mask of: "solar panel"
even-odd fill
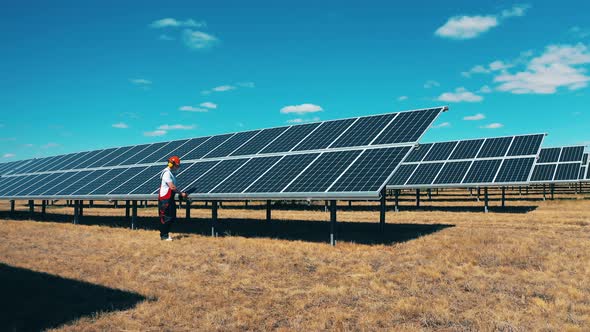
[[[181,156],[183,162],[177,175],[179,187],[191,193],[192,199],[252,199],[264,197],[268,199],[306,198],[311,199],[377,199],[380,191],[425,131],[445,108],[429,109],[273,128],[189,139],[88,151],[20,162],[19,170],[28,172],[21,176],[2,173],[10,167],[0,163],[0,195],[5,198],[56,199],[154,199],[160,183],[160,175],[167,158],[173,154]],[[437,153],[446,156],[451,155],[452,149],[439,149]]]
[[[502,137],[500,138],[486,139],[486,140],[479,153],[477,158],[482,158],[501,157],[505,156],[508,150],[513,139],[513,137]]]
[[[431,148],[429,152],[423,160],[424,161],[443,161],[448,159],[456,146],[458,142],[445,142],[441,143],[437,143]]]
[[[499,186],[504,185],[527,184],[544,138],[545,134],[527,135],[491,138],[460,141],[452,141],[420,145],[420,150],[415,147],[393,175],[388,184],[388,188],[393,189],[431,188],[446,187]],[[426,149],[420,151],[425,145]]]
[[[485,140],[483,139],[477,139],[479,140],[474,140],[460,141],[455,149],[449,159],[453,160],[468,159],[472,159],[476,157],[483,144]]]
[[[273,153],[290,151],[292,149],[301,142],[309,135],[320,126],[321,123],[313,123],[297,126],[293,126],[291,127],[279,137],[270,144],[263,149],[260,153]]]
[[[584,154],[584,146],[568,146],[566,147],[543,148],[538,159],[535,164],[531,182],[536,183],[565,183],[578,182],[583,164]]]
[[[251,184],[245,191],[248,193],[267,193],[280,192],[309,165],[319,156],[319,153],[313,153],[311,154],[305,154],[287,155],[276,164],[265,174]]]
[[[361,146],[370,144],[373,140],[396,116],[396,114],[388,114],[384,115],[360,118],[345,132],[333,143],[329,146],[333,148],[340,147]]]
[[[315,161],[284,190],[284,192],[307,192],[314,193],[323,192],[327,190],[337,178],[341,174],[345,171],[352,162],[360,155],[361,151],[345,151],[324,153],[319,157]]]

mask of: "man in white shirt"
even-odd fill
[[[160,236],[161,240],[172,241],[172,239],[169,234],[171,226],[176,220],[176,207],[175,194],[179,193],[181,198],[187,198],[187,193],[183,192],[179,192],[179,190],[176,186],[176,178],[174,174],[177,172],[180,166],[180,158],[177,156],[173,156],[169,158],[167,167],[161,172],[161,185],[159,191],[158,206],[161,225],[160,226]]]

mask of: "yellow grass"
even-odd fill
[[[576,195],[577,200],[539,201],[509,201],[509,213],[482,213],[481,203],[472,202],[423,201],[426,210],[404,209],[399,213],[387,212],[388,226],[385,237],[378,236],[378,210],[352,211],[342,202],[339,214],[341,242],[334,248],[327,244],[329,215],[319,206],[305,210],[274,210],[272,224],[264,222],[265,209],[244,209],[241,204],[227,204],[219,212],[228,233],[237,235],[214,238],[199,234],[208,232],[210,211],[200,207],[192,210],[193,222],[180,221],[173,230],[176,242],[160,242],[156,230],[144,229],[157,224],[155,207],[139,210],[141,229],[133,231],[125,227],[108,227],[114,224],[125,225],[123,210],[102,207],[86,210],[82,226],[70,224],[72,208],[50,207],[45,221],[26,221],[23,202],[19,202],[19,220],[0,220],[0,263],[142,295],[147,299],[126,310],[107,310],[79,317],[57,328],[61,330],[171,330],[175,331],[288,330],[449,330],[527,330],[582,331],[590,328],[590,201]],[[449,209],[450,205],[468,207],[463,210]],[[7,202],[1,202],[0,209],[8,210]],[[370,244],[372,238],[386,244]],[[413,202],[405,201],[402,205],[409,207]]]

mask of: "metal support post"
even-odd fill
[[[218,206],[217,201],[212,201],[212,214],[211,233],[212,237],[216,237],[217,235],[215,228],[218,220]]]
[[[385,188],[384,188],[381,193],[380,202],[380,231],[383,232],[385,228],[386,218],[386,192]]]
[[[416,192],[416,206],[419,207],[420,207],[420,199],[421,194],[420,189],[417,189]]]
[[[186,220],[189,221],[191,220],[191,201],[187,200],[185,203],[186,215]]]
[[[488,187],[484,188],[484,194],[485,210],[484,208],[486,214],[487,213],[489,212],[489,202]]]
[[[271,220],[271,200],[267,200],[266,203],[266,219],[269,223]]]
[[[12,215],[15,211],[15,202],[16,201],[12,200],[10,202],[10,211]]]
[[[133,230],[135,229],[135,225],[137,221],[137,210],[138,202],[135,200],[133,200],[132,205],[132,212],[131,225],[131,229]]]
[[[77,199],[75,202],[74,200],[74,217],[73,224],[78,224],[79,222],[79,207]]]
[[[399,201],[400,191],[401,190],[397,189],[395,191],[395,212],[399,212]]]
[[[126,200],[125,207],[125,216],[126,220],[129,220],[130,218],[130,214],[131,202],[128,200]]]
[[[504,187],[502,187],[502,207],[505,208],[506,204],[505,205],[506,200],[505,191],[506,193],[506,188]]]
[[[336,244],[336,234],[337,212],[337,204],[336,200],[332,200],[331,202],[330,200],[330,244],[333,246],[337,245]]]
[[[29,219],[34,219],[34,200],[29,200],[29,211],[30,215]]]

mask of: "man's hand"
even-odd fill
[[[182,192],[181,194],[180,192],[180,196],[185,199],[189,196],[188,195],[186,192]]]

